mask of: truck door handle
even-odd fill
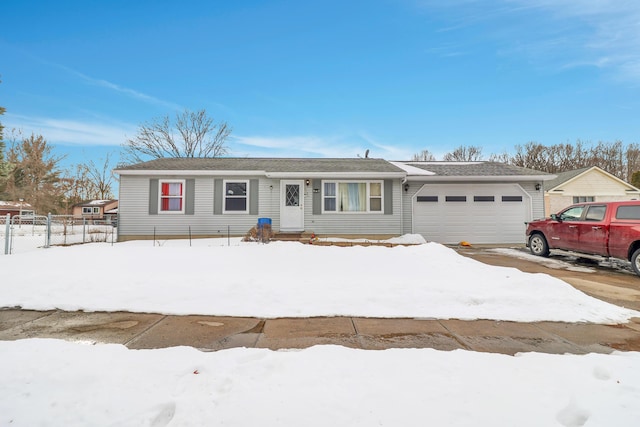
[[[597,226],[592,226],[592,229],[595,230],[599,230],[603,227]]]
[[[575,225],[569,225],[568,228],[577,228],[577,226]]]

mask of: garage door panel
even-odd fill
[[[473,243],[524,243],[525,221],[530,220],[531,198],[518,184],[425,184],[416,194],[413,199],[413,232],[423,235],[427,240],[445,243],[457,243],[463,240]],[[447,202],[447,196],[466,196],[466,202]],[[433,199],[437,196],[437,201],[419,202],[418,197]],[[521,201],[503,202],[503,197],[521,199]],[[484,201],[474,201],[474,196],[479,196],[476,200]]]

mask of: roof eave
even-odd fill
[[[158,170],[128,169],[114,170],[113,172],[121,176],[126,175],[142,176],[149,175],[175,175],[198,176],[247,176],[266,175],[266,171],[250,171],[244,170],[240,171],[232,170],[180,170],[164,169]]]
[[[174,170],[167,169],[157,170],[129,170],[123,169],[114,171],[117,175],[138,176],[158,175],[209,176],[264,176],[268,178],[353,178],[363,177],[384,178],[405,178],[405,172],[379,172],[371,171],[349,172],[307,172],[303,171],[291,172],[267,172],[263,170],[255,170],[251,171],[243,170]]]
[[[330,179],[341,178],[347,179],[360,178],[403,178],[407,175],[402,172],[378,172],[372,171],[350,172],[306,172],[302,171],[300,172],[272,172],[265,174],[269,178],[281,178],[285,179],[290,178],[326,178]]]
[[[506,175],[460,176],[462,175],[450,176],[439,175],[433,176],[420,176],[410,175],[406,177],[408,181],[466,181],[464,182],[473,181],[495,181],[518,182],[529,181],[533,182],[546,181],[555,179],[556,175]]]

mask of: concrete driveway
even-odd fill
[[[276,349],[303,348],[318,344],[332,344],[364,349],[411,348],[432,348],[442,350],[461,349],[509,354],[520,352],[570,353],[581,354],[592,352],[608,353],[615,350],[640,351],[640,319],[621,325],[572,324],[556,322],[521,323],[485,320],[472,321],[421,319],[395,319],[336,317],[267,319],[207,316],[170,316],[150,313],[34,311],[4,308],[0,313],[0,340],[13,340],[36,337],[61,339],[89,343],[118,343],[133,349],[147,349],[177,346],[191,346],[208,352],[235,347],[252,347]],[[593,272],[574,271],[568,267],[550,267],[540,262],[521,259],[496,252],[494,248],[459,248],[461,254],[488,264],[514,267],[524,271],[546,273],[560,278],[588,294],[615,304],[640,310],[640,278],[614,269],[590,268]]]

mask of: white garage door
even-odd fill
[[[413,232],[422,235],[429,241],[444,243],[458,243],[462,241],[479,244],[512,243],[524,243],[526,227],[525,222],[531,220],[531,197],[519,184],[425,184],[413,197],[412,203],[413,211]]]

